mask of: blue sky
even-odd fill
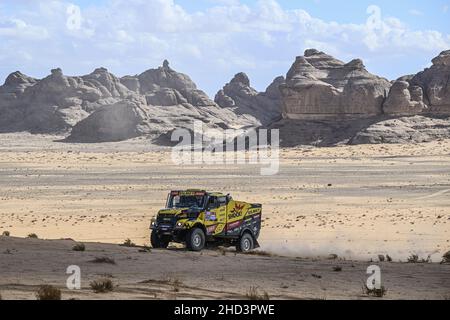
[[[310,0],[295,1],[281,0],[77,0],[0,0],[0,82],[10,73],[17,70],[38,78],[46,76],[51,68],[61,67],[67,75],[87,74],[100,65],[119,76],[140,73],[147,69],[159,66],[165,58],[169,59],[173,68],[190,75],[200,88],[212,96],[237,72],[247,72],[255,89],[262,90],[277,76],[286,74],[296,55],[302,55],[306,48],[315,47],[346,61],[359,57],[363,59],[368,70],[391,80],[405,74],[416,73],[429,65],[432,58],[442,51],[450,48],[450,0],[417,1],[413,0],[368,1],[364,0],[352,1]]]

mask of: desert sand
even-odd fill
[[[73,240],[42,240],[5,237],[0,237],[0,266],[1,270],[0,291],[3,299],[35,299],[35,293],[41,284],[50,284],[62,289],[62,299],[230,299],[245,299],[251,287],[257,288],[259,295],[267,293],[270,299],[380,299],[364,295],[362,288],[367,278],[366,271],[367,267],[374,263],[359,261],[301,258],[236,254],[232,251],[226,252],[206,250],[200,253],[187,252],[181,249],[159,250],[152,249],[150,253],[139,248],[131,248],[110,244],[86,243],[86,252],[72,252]],[[387,290],[384,299],[449,299],[450,280],[450,266],[433,263],[417,264],[392,262],[375,263],[381,267],[383,285]],[[65,271],[69,265],[78,265],[81,270],[81,290],[68,290],[65,286],[68,276]],[[105,278],[110,279],[115,287],[113,291],[108,293],[94,293],[89,286],[91,281]],[[105,257],[113,259],[115,264],[91,262],[98,257]],[[334,271],[336,266],[342,267],[342,271]]]
[[[151,298],[154,290],[157,298],[167,298],[171,291],[161,289],[165,277],[180,276],[185,287],[179,297],[207,297],[240,298],[251,285],[262,288],[275,298],[359,298],[365,277],[365,268],[381,254],[392,257],[393,263],[383,263],[389,293],[386,298],[445,298],[450,292],[450,265],[437,264],[450,247],[450,140],[408,145],[366,145],[325,148],[301,147],[281,150],[280,173],[273,176],[260,176],[260,165],[207,165],[177,166],[172,163],[169,149],[152,146],[143,138],[117,143],[93,144],[73,144],[57,142],[57,136],[23,134],[0,134],[0,234],[8,230],[12,237],[2,237],[0,243],[0,292],[3,297],[34,298],[32,288],[47,281],[63,287],[67,264],[80,264],[87,267],[88,280],[102,273],[110,273],[121,286],[109,298],[132,297]],[[116,245],[128,239],[139,245],[149,244],[149,221],[164,205],[168,190],[194,187],[231,193],[235,199],[263,203],[264,221],[260,239],[262,251],[283,257],[234,255],[230,250],[224,257],[220,252],[206,251],[201,255],[178,250],[139,253],[137,248],[124,248]],[[87,252],[77,253],[70,250],[74,241],[45,241],[23,238],[34,232],[41,239],[70,239],[87,244]],[[97,254],[111,256],[118,262],[116,266],[95,266],[86,262]],[[200,272],[212,281],[219,281],[223,291],[214,292],[207,283],[194,291]],[[404,263],[411,253],[425,259],[429,256],[434,263],[418,264]],[[75,297],[99,298],[85,290],[71,294]],[[338,263],[343,265],[343,272],[333,272],[332,267]],[[338,255],[338,260],[327,260],[330,254]],[[229,279],[226,274],[240,275]],[[321,274],[321,280],[310,275]]]

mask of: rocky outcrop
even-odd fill
[[[186,75],[173,70],[166,60],[160,68],[148,70],[138,75],[119,78],[104,68],[99,68],[87,75],[76,77],[65,76],[60,68],[52,69],[50,75],[40,80],[29,77],[17,71],[9,75],[0,90],[0,132],[27,131],[34,133],[66,133],[69,141],[86,142],[116,141],[146,135],[156,143],[169,144],[171,134],[178,128],[192,129],[193,120],[200,120],[205,129],[237,129],[257,127],[279,129],[283,146],[308,145],[325,146],[344,143],[396,143],[429,141],[435,139],[450,137],[450,51],[445,51],[435,58],[431,67],[415,75],[408,75],[391,82],[369,73],[359,58],[346,63],[313,49],[309,49],[294,62],[286,77],[277,77],[262,93],[252,88],[247,74],[239,73],[217,93],[214,102]]]
[[[428,105],[429,109],[427,112],[431,114],[444,115],[450,115],[450,50],[443,52],[432,60],[432,66],[414,76],[410,81],[411,85],[419,86],[423,89],[424,97],[424,102]]]
[[[149,117],[147,109],[137,102],[133,101],[122,101],[111,105],[102,107],[94,112],[87,118],[81,121],[75,125],[67,141],[86,142],[105,142],[125,140],[149,133],[150,130],[148,121]]]
[[[195,84],[189,77],[170,68],[168,61],[164,61],[163,66],[156,69],[151,69],[137,76],[127,76],[120,79],[120,84],[113,78],[108,79],[115,84],[114,89],[115,95],[123,100],[97,110],[75,126],[67,140],[81,142],[99,142],[123,140],[146,134],[157,143],[163,143],[176,128],[192,129],[193,120],[200,120],[206,129],[210,128],[220,129],[248,127],[259,125],[256,120],[238,116],[231,110],[222,109],[207,97],[205,93],[197,88]]]
[[[87,75],[76,77],[65,76],[60,68],[53,69],[48,77],[39,80],[28,77],[19,72],[12,73],[0,88],[0,131],[6,132],[17,131],[29,131],[33,133],[69,133],[68,140],[82,142],[100,142],[121,140],[144,134],[151,134],[156,137],[178,127],[189,127],[194,120],[200,120],[209,128],[248,127],[260,125],[257,120],[236,115],[232,110],[224,110],[208,98],[188,76],[171,69],[168,62],[164,61],[163,66],[146,71],[136,76],[117,77],[104,68],[99,68]]]
[[[298,57],[287,74],[286,83],[280,86],[283,102],[283,117],[287,119],[337,119],[345,117],[350,118],[357,118],[375,116],[383,113],[382,103],[386,97],[391,85],[389,81],[369,73],[365,68],[362,61],[358,59],[345,63],[315,49],[305,50],[304,56]]]
[[[248,77],[245,73],[237,73],[230,82],[223,87],[215,96],[215,102],[223,108],[228,108],[241,115],[248,115],[255,118],[262,125],[267,125],[280,118],[281,114],[281,94],[279,87],[284,81],[284,77],[277,77],[265,91],[260,93],[250,86],[250,81]]]
[[[64,76],[61,69],[57,68],[52,70],[49,76],[41,80],[31,80],[28,78],[24,83],[23,79],[17,80],[23,84],[20,84],[21,89],[17,91],[7,101],[2,99],[1,118],[7,119],[8,123],[1,126],[1,131],[14,131],[27,130],[34,133],[50,133],[68,130],[76,123],[88,115],[86,108],[86,104],[93,102],[101,103],[103,95],[101,91],[88,83],[85,83],[82,78]],[[1,91],[7,90],[12,84],[7,81]],[[18,79],[18,73],[14,73],[7,78]]]
[[[200,107],[207,106],[214,106],[215,104],[203,91],[198,89],[195,83],[191,80],[189,76],[171,69],[167,60],[165,60],[162,67],[148,70],[136,77],[139,83],[139,93],[146,96],[149,102],[154,105],[174,105],[182,103],[188,103],[192,105]],[[130,79],[125,80],[129,83]]]
[[[416,115],[411,117],[404,117],[380,121],[371,125],[357,133],[351,140],[349,144],[369,144],[392,143],[413,143],[428,142],[439,139],[446,139],[450,138],[450,118],[433,118]]]
[[[427,107],[423,101],[423,92],[421,87],[415,86],[410,86],[408,82],[404,81],[397,81],[393,83],[388,96],[386,100],[383,105],[383,110],[385,114],[390,115],[399,116],[410,115],[414,115],[419,114],[425,111]]]

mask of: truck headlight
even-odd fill
[[[156,226],[156,222],[155,221],[151,221],[151,227],[155,227]]]
[[[179,222],[175,225],[179,228],[180,228],[184,227],[184,223]]]

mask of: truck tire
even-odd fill
[[[245,253],[251,251],[254,247],[254,240],[251,234],[247,233],[244,233],[240,238],[237,245],[236,246],[236,250],[239,252],[241,252]]]
[[[205,247],[206,239],[205,234],[202,229],[201,229],[197,227],[192,229],[187,233],[186,240],[186,245],[189,250],[194,251],[200,251]]]
[[[150,239],[151,244],[153,248],[158,249],[156,248],[161,248],[165,249],[167,248],[170,241],[165,240],[160,238],[156,231],[152,231]]]

